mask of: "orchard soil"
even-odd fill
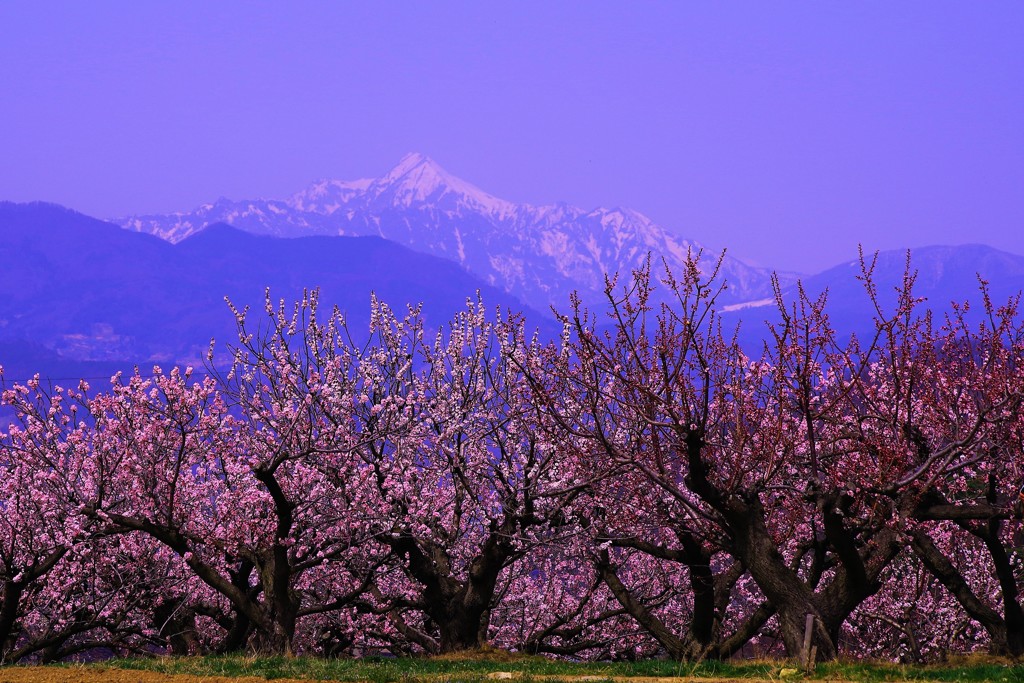
[[[0,683],[192,683],[201,681],[205,683],[265,683],[266,679],[252,677],[238,678],[197,676],[191,675],[171,675],[156,672],[118,669],[35,667],[0,669]],[[294,679],[277,679],[282,683],[299,683]]]
[[[794,670],[773,672],[767,677],[665,677],[631,676],[555,675],[514,674],[511,678],[504,676],[435,674],[404,678],[399,683],[488,683],[492,681],[509,680],[514,683],[771,683],[809,681],[824,681],[828,683],[854,683],[860,681],[884,681],[888,683],[922,683],[929,680],[964,681],[991,681],[999,683],[1018,683],[1023,680],[1019,669],[1015,668],[991,677],[920,678],[916,676],[854,676],[850,678],[833,674],[804,676]],[[96,667],[14,666],[0,669],[0,683],[265,683],[269,680],[279,683],[333,683],[328,679],[304,679],[255,676],[230,676],[162,673],[154,671]]]
[[[248,657],[226,656],[111,660],[89,664],[38,666],[0,666],[0,683],[263,683],[270,680],[280,683],[358,683],[562,683],[753,683],[813,681],[840,683],[958,682],[963,683],[1024,683],[1024,663],[978,654],[950,658],[943,665],[909,666],[882,663],[842,662],[821,665],[809,676],[783,660],[750,660],[736,664],[681,665],[671,662],[642,661],[635,663],[576,665],[489,648],[454,655],[407,659],[324,660],[313,658]]]
[[[266,683],[268,679],[260,677],[199,676],[186,674],[167,674],[149,671],[118,669],[38,667],[14,667],[0,670],[0,683]],[[759,683],[779,679],[725,678],[674,678],[577,676],[540,676],[532,675],[527,678],[536,683],[547,681],[564,681],[568,683],[595,681],[621,683]],[[309,679],[280,678],[272,680],[276,683],[314,683]],[[450,675],[434,675],[422,680],[453,681]],[[483,677],[475,680],[483,681],[500,680]],[[513,680],[524,680],[523,676],[517,675]],[[328,680],[317,683],[330,683]]]

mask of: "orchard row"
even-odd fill
[[[341,315],[320,309],[315,291],[293,306],[267,304],[264,316],[234,309],[240,334],[227,363],[211,362],[205,374],[177,368],[114,377],[106,388],[6,384],[1,400],[14,417],[0,437],[0,661],[51,660],[109,653],[303,652],[330,656],[446,652],[489,643],[521,651],[594,659],[666,656],[682,660],[756,654],[803,656],[806,625],[817,657],[864,656],[923,661],[954,649],[1024,655],[1024,555],[1020,503],[1024,471],[1024,332],[1014,303],[999,308],[983,296],[984,323],[970,324],[962,306],[940,321],[922,312],[908,275],[894,307],[879,305],[874,336],[843,341],[830,327],[823,300],[783,301],[762,354],[745,353],[718,324],[714,278],[704,279],[692,260],[684,273],[654,279],[642,268],[626,290],[610,282],[608,308],[591,315],[574,304],[559,343],[529,336],[517,316],[493,316],[473,302],[442,330],[429,333],[418,310],[401,315],[374,300],[369,334],[350,334]]]

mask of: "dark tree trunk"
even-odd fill
[[[443,582],[447,587],[445,600],[434,609],[426,611],[439,627],[439,643],[442,653],[478,648],[484,645],[489,624],[490,610],[498,575],[504,565],[505,551],[495,548],[485,547],[484,552],[471,563],[468,580],[460,582],[445,576]]]
[[[406,569],[410,576],[424,586],[420,601],[420,607],[438,629],[437,649],[441,652],[451,652],[481,647],[485,643],[491,608],[498,576],[509,560],[515,554],[508,541],[514,531],[514,522],[507,522],[504,528],[494,529],[479,553],[470,564],[467,580],[454,578],[446,552],[430,542],[418,541],[408,534],[386,540],[396,554],[407,557]]]
[[[243,651],[253,632],[252,623],[244,614],[236,611],[233,619],[224,637],[215,649],[218,654],[225,654]]]
[[[716,625],[719,618],[716,608],[716,589],[715,578],[711,568],[711,556],[690,533],[681,532],[677,534],[683,546],[683,559],[689,571],[691,587],[693,592],[693,614],[690,626],[690,639],[698,657],[706,656],[712,652],[716,635]]]
[[[290,572],[286,549],[278,545],[269,553],[270,557],[264,559],[259,569],[264,595],[264,604],[270,628],[259,634],[258,648],[269,653],[289,656],[293,655],[292,643],[294,639],[299,607],[290,587]]]
[[[835,638],[826,625],[826,621],[811,589],[786,563],[765,525],[763,508],[757,496],[750,496],[746,502],[729,501],[723,508],[733,533],[734,549],[737,557],[748,569],[752,577],[779,615],[781,637],[788,656],[797,658],[802,654],[807,615],[815,615],[811,645],[817,649],[817,657],[822,660],[832,660],[838,656]]]
[[[256,646],[267,651],[282,654],[291,653],[291,642],[287,632],[272,611],[273,595],[261,603],[253,592],[237,584],[234,576],[225,577],[218,569],[190,553],[188,540],[176,527],[159,525],[149,520],[109,513],[105,516],[109,521],[123,529],[144,532],[182,556],[191,555],[185,562],[199,579],[229,600],[240,615],[248,620],[256,636],[255,642]],[[97,515],[96,510],[86,510],[92,517]],[[265,579],[262,571],[260,579]],[[266,590],[266,580],[262,582]]]
[[[913,531],[912,546],[915,553],[932,575],[954,596],[970,617],[983,626],[989,634],[992,642],[991,647],[996,653],[1008,646],[1005,625],[997,612],[976,596],[960,572],[936,546],[925,530],[919,528]]]
[[[1005,652],[997,653],[1017,658],[1024,656],[1024,613],[1020,601],[1020,593],[1012,564],[1000,537],[1002,521],[998,519],[992,519],[983,527],[974,532],[981,537],[990,553],[1002,594],[1004,623],[1006,636]]]
[[[287,498],[276,477],[276,466],[260,467],[254,470],[255,477],[263,484],[273,500],[276,520],[274,546],[260,557],[260,579],[263,586],[265,603],[271,628],[269,633],[262,634],[261,646],[276,654],[293,655],[292,644],[294,639],[298,614],[300,605],[292,589],[292,568],[285,541],[291,532],[294,522],[295,503]]]
[[[759,606],[730,636],[721,635],[721,622],[729,603],[729,596],[735,583],[745,571],[739,562],[718,577],[711,570],[711,556],[689,532],[683,529],[675,529],[682,548],[668,548],[633,538],[612,540],[613,545],[635,549],[652,556],[683,564],[688,568],[690,579],[689,587],[693,597],[693,613],[685,634],[676,633],[665,625],[633,592],[621,582],[606,550],[602,550],[598,555],[595,564],[600,579],[609,589],[626,612],[662,646],[671,658],[683,661],[727,658],[744,646],[776,611],[768,605]]]
[[[164,602],[154,608],[153,617],[153,624],[158,630],[160,636],[164,638],[173,654],[178,655],[199,653],[199,643],[195,621],[195,612],[185,606],[182,600]]]
[[[480,638],[482,610],[470,608],[469,609],[447,610],[443,616],[444,620],[438,623],[439,629],[439,644],[441,653],[448,653],[477,648],[484,644]]]
[[[915,513],[920,520],[951,520],[962,529],[980,539],[988,550],[1000,588],[1003,606],[1002,615],[978,597],[961,573],[933,542],[926,530],[919,528],[914,532],[912,546],[915,553],[930,572],[954,596],[970,617],[982,625],[991,637],[990,650],[995,654],[1018,658],[1024,656],[1024,609],[1021,604],[1019,588],[1010,558],[1000,537],[1005,518],[1009,516],[1006,508],[999,504],[997,479],[990,475],[985,504],[973,503],[950,503],[942,495],[934,493],[918,507]]]
[[[24,587],[20,582],[6,581],[3,588],[3,601],[0,605],[0,663],[6,663],[3,654],[13,649],[16,632],[16,626],[20,602]]]
[[[216,653],[223,654],[241,651],[245,648],[253,632],[253,623],[246,613],[233,605],[230,617],[221,621],[221,625],[226,629],[226,634],[216,648]],[[255,600],[254,590],[250,585],[250,578],[255,568],[254,563],[243,559],[238,562],[237,570],[229,570],[230,582],[240,593],[248,595],[251,600]]]
[[[833,493],[821,492],[816,494],[824,524],[825,540],[839,561],[835,574],[824,587],[820,585],[820,568],[814,568],[806,580],[787,564],[767,527],[765,510],[756,491],[744,491],[727,495],[710,481],[708,467],[702,458],[703,436],[699,430],[689,430],[684,437],[689,471],[684,483],[721,515],[724,526],[731,538],[733,556],[745,566],[779,617],[781,637],[789,657],[805,656],[804,643],[808,616],[814,616],[809,647],[816,649],[818,660],[832,660],[838,657],[838,636],[842,625],[856,607],[878,590],[880,574],[903,549],[897,535],[889,530],[868,531],[870,543],[858,538],[858,532],[845,527],[843,517],[850,502]]]
[[[618,601],[641,627],[657,640],[673,660],[687,660],[693,658],[692,644],[681,638],[674,633],[643,604],[635,598],[625,585],[623,585],[610,561],[607,550],[602,550],[596,566],[601,578]]]

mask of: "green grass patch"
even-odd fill
[[[870,683],[894,681],[925,681],[1019,683],[1024,683],[1024,665],[1018,664],[989,662],[985,663],[914,666],[885,663],[852,663],[836,662],[818,666],[813,677],[807,677]]]
[[[885,663],[839,662],[819,665],[813,674],[798,674],[781,678],[780,671],[793,665],[778,661],[681,663],[668,661],[617,662],[613,663],[571,662],[536,657],[504,656],[490,659],[487,655],[432,658],[375,658],[326,660],[308,657],[238,656],[222,656],[116,659],[98,663],[93,666],[206,676],[215,675],[228,677],[251,676],[270,680],[282,678],[390,683],[439,682],[479,683],[495,672],[510,672],[528,681],[536,677],[563,677],[567,679],[585,676],[593,680],[616,677],[670,677],[850,681],[869,683],[892,681],[942,681],[1024,683],[1024,665],[992,661],[923,666],[905,666]]]

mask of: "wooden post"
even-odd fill
[[[809,612],[806,617],[804,638],[802,652],[802,663],[805,671],[813,671],[816,655],[817,648],[811,646],[815,621],[815,615]]]

